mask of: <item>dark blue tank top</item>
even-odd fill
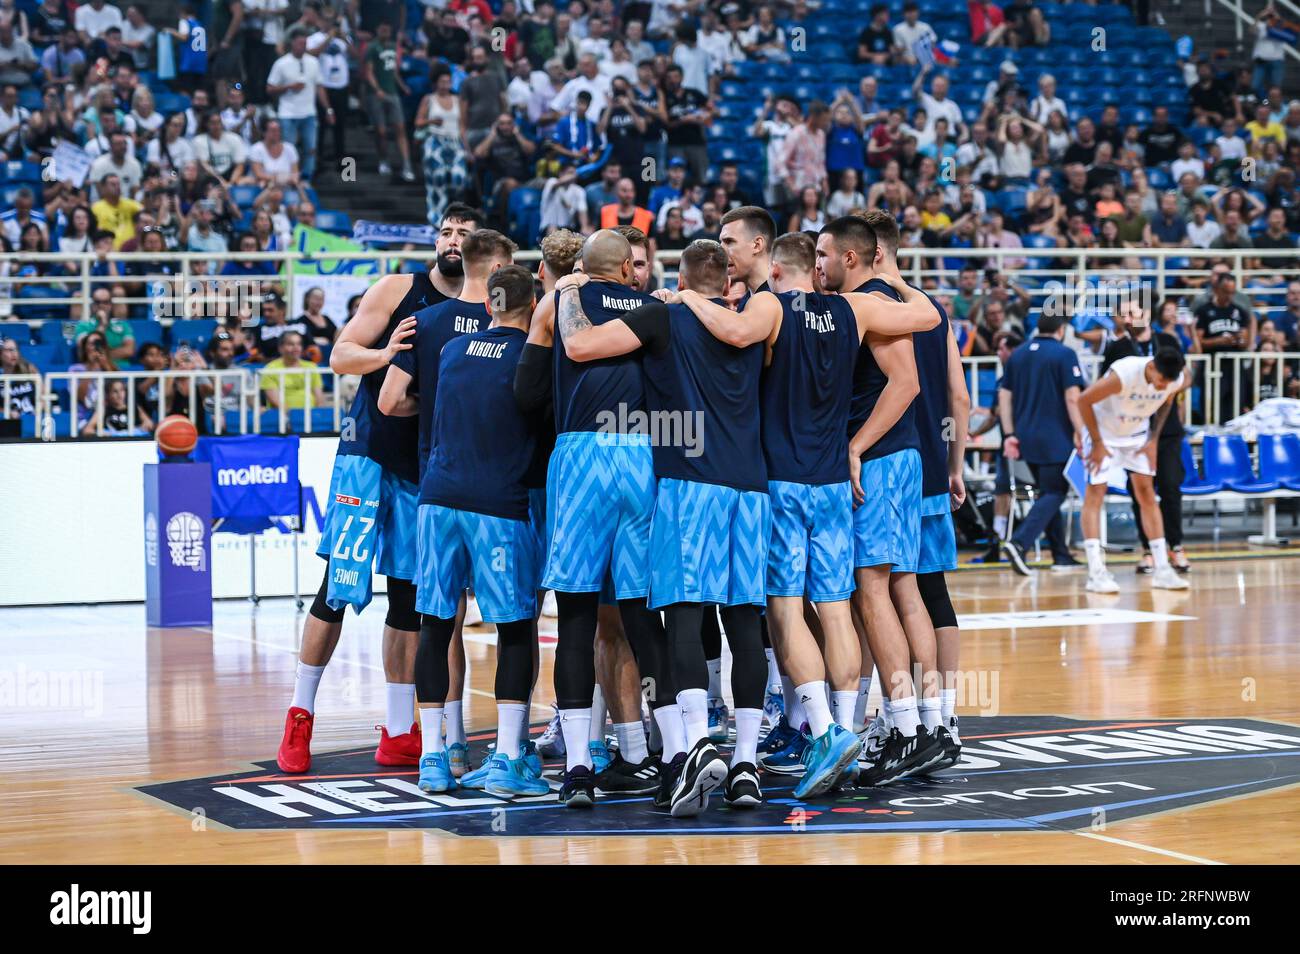
[[[587,362],[574,362],[567,357],[558,325],[560,306],[558,293],[555,298],[556,330],[554,337],[555,371],[553,401],[557,433],[577,431],[621,431],[629,413],[645,409],[645,390],[639,353]],[[603,324],[655,299],[621,284],[593,280],[581,287],[579,293],[583,311],[593,325]]]
[[[922,467],[922,496],[927,497],[948,493],[948,444],[945,438],[946,424],[952,417],[948,389],[948,349],[949,317],[943,307],[930,298],[940,316],[940,324],[929,331],[913,334],[914,350],[918,370],[919,392],[914,404]]]
[[[865,337],[860,347],[854,369],[852,395],[848,433],[851,437],[870,416],[888,379],[877,363]],[[878,459],[911,448],[920,448],[915,417],[915,405],[913,402],[890,430],[863,455],[864,460]],[[860,293],[883,292],[895,300],[901,300],[897,293],[882,279],[871,279],[855,290]]]
[[[464,302],[458,299],[450,299],[416,312],[417,328],[413,348],[400,352],[394,357],[393,365],[411,375],[419,400],[419,472],[422,477],[432,448],[433,423],[440,376],[440,356],[445,345],[454,338],[487,330],[491,320],[485,304]]]
[[[767,492],[767,476],[762,451],[759,398],[764,349],[762,342],[739,349],[716,339],[684,304],[668,305],[670,332],[668,348],[659,354],[642,351],[656,476],[722,485],[746,491]]]
[[[852,389],[852,375],[859,345],[856,318],[845,298],[808,292],[788,291],[777,295],[784,312],[770,363],[763,371],[761,390],[762,441],[769,479],[809,484],[831,484],[847,480],[847,427]]]
[[[419,423],[416,417],[390,417],[379,413],[377,401],[387,370],[382,368],[364,375],[348,414],[344,421],[338,452],[342,455],[365,456],[379,464],[386,470],[411,483],[418,483],[420,470],[419,443]],[[421,309],[447,299],[433,285],[426,271],[413,274],[412,286],[392,313],[387,327],[373,347],[379,349],[385,348],[392,333],[400,321]]]
[[[421,483],[420,502],[512,519],[527,520],[529,496],[525,478],[535,453],[535,436],[531,422],[516,406],[513,389],[516,369],[528,335],[518,328],[500,327],[452,338],[441,353],[441,385],[448,398],[437,402],[433,420],[433,449]]]

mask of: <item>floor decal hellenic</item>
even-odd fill
[[[962,719],[963,759],[958,765],[927,779],[906,780],[877,789],[851,789],[806,803],[793,799],[794,778],[764,775],[765,805],[750,811],[729,811],[717,797],[699,818],[676,820],[653,808],[650,797],[606,797],[590,810],[563,809],[554,795],[562,765],[547,764],[551,795],[509,801],[466,789],[430,796],[416,788],[417,771],[376,766],[372,749],[317,754],[310,775],[281,774],[271,759],[260,770],[145,785],[136,790],[175,808],[205,815],[208,821],[234,829],[430,829],[463,836],[546,836],[920,832],[1077,830],[1266,791],[1300,782],[1300,728],[1252,720],[1079,720],[1053,716],[1004,716]],[[473,744],[472,763],[477,766],[488,737]]]

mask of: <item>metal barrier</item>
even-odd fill
[[[1222,353],[1198,356],[1208,359],[1213,358],[1213,376],[1215,383],[1209,390],[1215,391],[1216,401],[1221,401],[1227,381],[1232,383],[1229,393],[1231,400],[1227,415],[1223,407],[1216,405],[1217,413],[1213,419],[1222,424],[1243,414],[1243,365],[1251,365],[1249,407],[1253,408],[1261,399],[1261,388],[1263,384],[1262,363],[1271,360],[1275,363],[1271,373],[1278,397],[1285,397],[1285,372],[1289,363],[1295,377],[1300,378],[1300,351],[1276,352],[1255,352]]]
[[[0,417],[7,419],[18,417],[25,413],[36,413],[43,405],[44,376],[40,374],[14,374],[0,374]],[[18,384],[30,384],[32,388],[32,399],[30,408],[20,406],[15,411],[10,407],[14,400],[14,390]]]

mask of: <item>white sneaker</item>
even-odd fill
[[[1086,590],[1092,592],[1110,594],[1120,593],[1120,589],[1116,580],[1108,570],[1104,569],[1097,573],[1090,573],[1086,585]]]
[[[889,733],[882,715],[877,711],[873,719],[861,733],[857,733],[862,744],[857,761],[859,765],[869,765],[875,762],[884,748],[885,743]]]
[[[558,605],[554,590],[546,590],[543,599],[541,615],[545,617],[554,618],[558,618]]]
[[[388,162],[384,161],[379,163],[378,168],[378,174],[382,176],[391,176],[392,172],[392,167]]]
[[[476,601],[472,596],[467,601],[466,612],[463,624],[465,626],[473,626],[483,624],[483,618]]]
[[[1152,574],[1151,587],[1170,590],[1184,590],[1189,589],[1189,582],[1175,571],[1172,566],[1163,566]]]
[[[405,182],[412,183],[416,181],[416,177],[413,171],[410,167],[406,167],[401,172],[401,179]]]

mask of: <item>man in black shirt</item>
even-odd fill
[[[1076,138],[1067,148],[1063,158],[1064,164],[1080,163],[1086,166],[1092,164],[1097,148],[1097,141],[1095,135],[1095,125],[1091,119],[1084,117],[1078,121],[1076,128]]]
[[[1176,158],[1180,147],[1185,138],[1180,130],[1170,124],[1168,107],[1160,106],[1153,111],[1153,123],[1140,133],[1140,140],[1145,149],[1144,161],[1148,167],[1171,162]]]
[[[283,298],[274,293],[263,298],[261,305],[261,320],[254,331],[254,341],[257,359],[264,363],[279,357],[279,344],[283,335],[289,332],[297,332],[306,340],[310,340],[311,331],[305,320],[300,317],[292,322],[286,321],[287,313]]]
[[[1183,547],[1181,484],[1185,477],[1181,451],[1184,432],[1181,402],[1168,414],[1157,441],[1155,485],[1169,549],[1171,565],[1180,573],[1188,572],[1189,566]],[[1114,362],[1132,356],[1152,357],[1161,348],[1183,349],[1177,337],[1153,330],[1149,313],[1136,301],[1125,301],[1118,307],[1115,324],[1122,334],[1106,346],[1098,378],[1104,377]],[[1129,488],[1135,522],[1143,548],[1143,555],[1136,567],[1138,574],[1150,574],[1154,568],[1147,538],[1142,528],[1141,510],[1129,478]]]
[[[1095,136],[1098,142],[1106,142],[1110,144],[1114,154],[1119,155],[1123,141],[1123,130],[1119,123],[1119,108],[1113,104],[1109,104],[1104,107],[1102,115],[1097,127]]]
[[[683,74],[681,67],[674,64],[668,68],[664,78],[665,94],[664,100],[668,118],[668,158],[682,157],[687,164],[693,182],[704,182],[707,176],[708,160],[704,129],[713,121],[708,100],[701,93],[682,84]]]
[[[723,163],[720,170],[718,181],[709,184],[707,194],[712,195],[714,191],[719,188],[725,190],[727,197],[726,207],[720,210],[720,215],[731,209],[747,206],[755,204],[747,192],[740,186],[738,168],[737,163],[728,161]]]
[[[1209,125],[1218,126],[1230,111],[1230,102],[1222,84],[1215,78],[1212,66],[1203,60],[1197,67],[1198,82],[1189,89],[1189,96],[1192,106],[1193,116]]]
[[[1066,187],[1059,193],[1066,218],[1076,214],[1084,216],[1085,221],[1092,223],[1094,203],[1087,185],[1087,172],[1083,163],[1074,163],[1065,165]]]
[[[441,15],[441,22],[435,27],[426,29],[427,49],[430,59],[445,58],[449,63],[463,67],[466,61],[470,38],[468,32],[459,26],[456,13],[449,9],[444,9]]]
[[[1210,299],[1195,309],[1195,333],[1201,352],[1209,355],[1247,350],[1255,338],[1255,320],[1252,314],[1233,298],[1237,289],[1236,279],[1231,273],[1223,272],[1214,281]],[[1237,415],[1239,409],[1232,368],[1225,365],[1218,389],[1219,403],[1216,423],[1223,423]]]
[[[862,30],[858,38],[856,63],[872,63],[876,65],[888,65],[891,61],[893,49],[893,35],[888,23],[888,6],[878,2],[871,7],[869,25]]]

